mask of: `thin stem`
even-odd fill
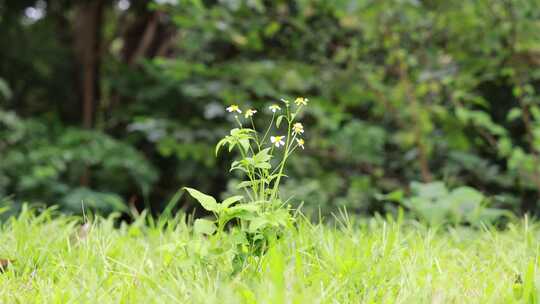
[[[251,189],[251,191],[253,191],[254,196],[250,196],[250,198],[253,202],[253,197],[256,199],[258,198],[258,185],[255,181],[255,177],[256,172],[248,169],[246,173],[252,184]],[[244,148],[239,144],[241,154],[243,159],[247,159],[248,155],[250,151],[252,156],[256,155],[250,143],[249,146],[249,150],[244,152]],[[241,129],[243,129],[244,128],[238,117],[238,115],[235,115],[235,119]],[[253,121],[251,118],[251,122],[255,132],[256,137],[257,135],[254,125]],[[256,141],[259,146],[258,140],[256,140]]]
[[[254,191],[254,194],[256,198],[257,194],[253,188],[253,185],[255,185],[255,181],[254,178],[249,170],[248,171],[247,169],[246,174],[250,180],[252,184],[252,191]],[[239,144],[238,144],[241,155],[243,159],[245,159],[247,158],[246,151],[244,151],[243,147]]]
[[[243,130],[243,126],[238,117],[238,115],[236,115],[234,116],[235,120],[239,126],[241,130],[242,128]]]
[[[279,173],[275,183],[274,182],[274,187],[273,192],[271,196],[271,200],[275,199],[278,191],[279,185],[286,161],[288,157],[289,147],[290,149],[291,133],[291,127],[292,121],[287,116],[288,126],[287,137],[287,141],[285,146],[285,150],[282,162],[281,161]]]
[[[294,143],[295,138],[296,140],[297,134],[293,134],[293,136],[290,142],[289,148],[289,152],[287,154],[287,158],[291,155],[294,150],[294,149],[291,150],[290,148]],[[272,171],[271,175],[275,174],[280,167],[280,166],[279,166],[275,168],[274,171]],[[281,166],[281,164],[282,162],[286,161],[285,157],[280,163]],[[296,149],[296,146],[295,147]]]
[[[256,129],[255,124],[252,117],[250,117],[250,121],[253,129],[255,132],[255,136],[256,142],[258,149],[259,153],[261,150],[261,141],[260,143],[258,133]]]
[[[252,196],[248,190],[244,187],[243,188],[243,189],[246,193],[250,200],[252,201],[254,200]]]
[[[261,190],[261,196],[264,201],[266,198],[265,192],[266,190],[266,182],[267,180],[270,187],[270,184],[269,177],[274,173],[268,174],[268,170],[266,170],[267,175],[262,179],[260,180],[263,180],[263,186]],[[273,155],[274,149],[274,145],[272,145],[270,151],[269,155]]]
[[[263,137],[261,142],[263,143],[266,142],[266,139],[273,124],[276,114],[277,113],[273,112],[272,118],[270,123],[266,130],[266,131]]]
[[[264,169],[256,169],[255,168],[254,173],[259,175],[259,178],[261,182],[260,184],[261,190],[262,188],[261,194],[261,198],[265,199],[264,198],[264,187],[265,189],[264,180]],[[255,132],[255,141],[257,146],[258,152],[261,152],[261,144],[264,144],[259,140],[259,136],[255,126],[255,124],[252,117],[250,117],[250,121],[253,129]],[[253,192],[258,194],[259,190],[259,185],[258,183],[253,185]],[[250,144],[250,148],[253,154],[254,156],[255,154]],[[257,195],[254,196],[257,198]]]

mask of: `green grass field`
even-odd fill
[[[229,250],[227,237],[220,240],[204,238],[193,234],[182,218],[151,222],[142,217],[132,225],[115,226],[115,219],[95,219],[90,226],[81,227],[81,219],[53,216],[50,210],[38,215],[29,210],[3,223],[0,232],[0,258],[14,260],[0,275],[0,303],[310,303],[535,303],[538,298],[536,286],[539,248],[540,225],[524,220],[510,224],[505,230],[458,228],[429,229],[415,222],[375,219],[359,221],[346,220],[334,225],[313,225],[299,219],[296,229],[275,243],[262,258],[254,257],[246,262],[242,271],[234,274],[232,263],[233,251]]]

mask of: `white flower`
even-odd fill
[[[257,111],[252,109],[248,109],[247,111],[246,109],[245,118],[247,118],[252,117],[256,112],[257,114]]]
[[[306,106],[308,102],[308,99],[307,98],[299,97],[294,100],[296,101],[294,101],[297,106],[304,105],[302,106]]]
[[[272,104],[274,105],[269,106],[269,109],[274,113],[279,110],[281,110],[281,108],[276,104]]]
[[[241,113],[243,112],[239,109],[238,105],[234,105],[234,104],[226,108],[226,111],[229,112],[234,112]]]
[[[304,140],[300,138],[301,139],[296,139],[296,140],[298,144],[298,146],[299,146],[303,149],[304,149],[304,145],[305,141]]]
[[[271,143],[275,145],[278,148],[285,145],[284,138],[285,140],[285,136],[271,136],[270,139]]]
[[[293,126],[293,133],[297,134],[301,134],[304,133],[304,129],[302,124],[300,123],[295,123]]]

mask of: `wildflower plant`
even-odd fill
[[[293,102],[282,99],[283,105],[273,104],[268,107],[271,117],[270,121],[264,128],[260,129],[256,126],[254,118],[258,111],[254,109],[248,109],[242,110],[238,105],[231,105],[225,109],[233,116],[236,126],[230,133],[218,142],[215,149],[216,155],[225,148],[229,152],[237,151],[240,158],[232,162],[230,170],[239,172],[244,180],[238,184],[238,190],[242,190],[244,195],[232,196],[219,203],[212,197],[191,188],[185,188],[201,205],[205,209],[215,214],[215,220],[199,219],[195,222],[195,230],[201,233],[209,235],[219,235],[230,221],[236,221],[239,235],[238,239],[243,251],[259,251],[272,239],[279,237],[280,231],[292,223],[293,219],[291,215],[287,201],[283,201],[279,194],[279,188],[283,178],[287,162],[291,155],[299,148],[304,149],[305,141],[303,137],[305,131],[303,125],[298,120],[300,114],[307,105],[308,100],[300,97]]]
[[[302,136],[304,132],[304,127],[297,119],[301,111],[307,104],[307,98],[297,98],[293,105],[287,100],[281,99],[285,106],[283,110],[279,105],[275,104],[269,106],[272,116],[269,124],[264,128],[264,132],[259,133],[252,116],[258,111],[251,109],[246,110],[244,117],[246,121],[242,122],[237,114],[234,117],[238,127],[231,130],[229,135],[222,139],[216,146],[216,156],[222,148],[227,147],[229,152],[235,149],[240,153],[242,159],[232,162],[231,171],[241,171],[247,179],[238,185],[253,204],[260,204],[263,209],[273,208],[275,201],[279,199],[279,188],[281,180],[284,175],[284,171],[288,159],[295,150],[299,147],[303,148],[305,142]],[[242,113],[238,106],[232,105],[227,109],[231,108]],[[285,125],[285,135],[282,131],[282,125]]]

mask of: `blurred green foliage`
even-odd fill
[[[96,201],[118,201],[110,196],[105,199],[98,195],[116,193],[124,203],[134,197],[137,203],[152,202],[156,211],[181,185],[195,185],[205,193],[233,192],[238,181],[226,178],[226,159],[214,159],[212,146],[226,133],[228,122],[223,108],[232,103],[263,109],[266,102],[303,95],[311,99],[310,109],[303,118],[306,128],[306,153],[293,159],[283,191],[310,210],[328,212],[345,205],[351,211],[367,213],[394,210],[398,205],[375,197],[401,189],[414,196],[418,189],[409,187],[412,180],[429,184],[441,180],[440,188],[475,189],[495,207],[518,211],[540,212],[540,0],[495,1],[385,0],[208,1],[198,0],[132,2],[128,9],[119,9],[119,1],[105,1],[103,39],[110,42],[102,52],[99,97],[94,130],[79,130],[79,99],[73,91],[76,85],[69,75],[74,69],[70,44],[66,44],[58,28],[59,20],[70,25],[74,4],[49,0],[45,17],[34,22],[24,22],[24,8],[36,2],[2,0],[0,6],[0,49],[0,107],[4,108],[0,114],[0,196],[15,195],[17,200],[63,202],[81,191],[79,180],[89,174],[90,181],[84,187],[96,195]],[[165,53],[149,50],[133,64],[121,57],[130,40],[119,33],[123,24],[160,12],[160,26],[169,34]],[[432,203],[446,201],[446,195]],[[419,206],[406,205],[414,211]]]
[[[475,226],[479,226],[484,223],[492,223],[497,221],[506,216],[511,216],[511,212],[499,209],[487,207],[489,200],[480,192],[470,187],[462,186],[450,191],[443,182],[423,183],[413,182],[411,185],[411,197],[404,198],[402,191],[396,191],[384,196],[378,196],[382,200],[396,201],[408,208],[414,215],[424,222],[435,226],[447,223],[458,224],[470,224]]]
[[[98,132],[65,127],[56,129],[34,119],[20,120],[13,112],[0,111],[0,150],[2,157],[0,164],[0,197],[11,195],[17,200],[29,200],[33,202],[62,204],[69,211],[81,212],[81,203],[100,211],[125,210],[125,203],[121,197],[112,193],[129,194],[129,185],[137,186],[143,196],[147,196],[157,177],[156,169],[138,152],[131,146]],[[94,188],[93,190],[79,186],[86,170],[91,170]]]

